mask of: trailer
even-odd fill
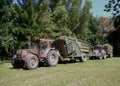
[[[56,49],[59,51],[60,61],[67,61],[65,60],[70,61],[75,61],[79,60],[79,61],[83,62],[87,60],[87,55],[85,54],[89,53],[89,48],[88,44],[77,39],[69,37],[63,36],[60,37],[56,39],[55,40],[53,43],[53,45],[55,48]]]
[[[37,68],[39,64],[44,64],[48,66],[55,66],[57,65],[59,61],[76,61],[78,60],[82,62],[85,62],[87,59],[86,53],[90,52],[89,51],[88,48],[85,43],[82,42],[77,40],[77,39],[72,38],[64,36],[62,36],[54,40],[46,39],[35,39],[31,41],[30,45],[31,46],[26,49],[21,49],[17,50],[16,54],[12,57],[11,62],[14,68],[20,68],[25,67],[27,69],[33,69]]]

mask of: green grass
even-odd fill
[[[13,69],[11,64],[10,63],[6,63],[0,64],[0,85],[3,86],[120,86],[120,58],[107,58],[109,59],[101,60],[88,60],[85,62],[69,63],[63,64],[59,64],[55,67],[38,67],[37,69],[33,70],[15,69]]]

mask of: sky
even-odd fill
[[[112,16],[110,12],[108,13],[104,11],[105,7],[104,7],[108,2],[110,0],[91,0],[92,2],[92,7],[91,11],[93,14],[93,16],[97,17],[96,16],[100,17],[101,16],[108,17]]]

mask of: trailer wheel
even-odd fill
[[[102,54],[101,56],[100,54],[98,57],[99,60],[102,60],[103,58]]]
[[[39,63],[38,57],[34,55],[32,55],[28,56],[25,60],[25,65],[26,69],[34,69],[38,67]]]
[[[56,51],[54,50],[50,50],[48,54],[46,59],[46,63],[47,65],[52,67],[57,65],[58,63],[58,55]]]
[[[113,56],[113,54],[111,52],[109,56],[111,59]]]
[[[106,59],[106,55],[103,55],[103,59]]]
[[[87,59],[86,55],[84,54],[83,54],[80,59],[80,62],[85,62]]]

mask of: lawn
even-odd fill
[[[0,86],[120,86],[120,58],[106,58],[108,59],[100,60],[87,60],[86,62],[82,62],[70,63],[59,64],[55,67],[38,67],[37,69],[33,70],[15,69],[13,69],[11,64],[10,63],[6,63],[0,64]]]

